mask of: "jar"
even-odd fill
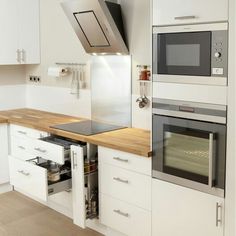
[[[143,66],[143,67],[140,72],[139,79],[140,80],[149,80],[150,78],[150,70],[148,70],[148,66]]]

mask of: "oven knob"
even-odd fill
[[[222,54],[219,52],[217,52],[213,55],[217,58],[220,58]]]

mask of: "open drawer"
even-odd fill
[[[42,164],[37,165],[32,162],[24,161],[11,156],[9,156],[10,180],[11,185],[36,198],[43,201],[47,201],[48,196],[62,191],[70,190],[72,186],[71,171],[65,171],[60,174],[60,180],[54,182],[48,181],[48,169]]]
[[[47,136],[49,137],[42,138],[38,140],[34,140],[31,147],[31,151],[34,155],[36,157],[40,157],[44,159],[53,161],[62,165],[66,162],[64,161],[70,159],[70,149],[71,145],[78,145],[78,143],[72,141],[65,138],[63,138],[55,136]]]

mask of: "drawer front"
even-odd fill
[[[129,236],[151,236],[151,212],[142,209],[131,205],[103,194],[100,194],[100,217],[101,223],[109,227]]]
[[[103,163],[99,166],[100,172],[100,192],[135,205],[144,209],[151,210],[151,177],[120,168],[107,164]]]
[[[49,160],[56,162],[60,164],[64,164],[64,149],[62,146],[51,143],[46,142],[41,140],[32,140],[31,151],[35,156],[43,157],[41,158]]]
[[[11,136],[11,155],[15,157],[19,158],[23,160],[28,160],[34,158],[34,156],[31,152],[30,154],[30,139],[26,138],[20,138],[15,136]]]
[[[147,158],[140,156],[124,152],[111,149],[102,147],[99,146],[98,148],[99,162],[111,164],[116,166],[137,172],[147,175],[151,176],[151,158]]]
[[[25,137],[33,138],[35,139],[42,138],[48,136],[48,133],[46,132],[33,129],[17,125],[11,124],[10,127],[10,134],[14,136],[26,138]]]
[[[15,158],[9,155],[10,180],[10,183],[15,187],[41,200],[46,201],[47,199],[48,192],[47,181],[47,170],[38,166],[32,164]]]

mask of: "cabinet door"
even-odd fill
[[[82,228],[85,228],[86,224],[86,219],[85,198],[85,193],[84,188],[85,184],[84,177],[84,147],[71,145],[71,150],[72,180],[72,188],[73,208],[73,221],[74,223]]]
[[[40,63],[40,38],[39,31],[40,33],[39,11],[39,0],[18,0],[19,15],[20,15],[19,19],[20,23],[19,30],[19,47],[21,60],[21,64],[36,64]]]
[[[152,186],[152,235],[157,236],[157,235],[166,236],[206,236],[223,236],[223,219],[224,199],[220,198],[194,190],[183,187],[159,180],[153,179]]]
[[[211,22],[228,21],[228,0],[206,0],[208,1],[202,0],[153,0],[153,25],[168,25],[196,23]]]
[[[3,184],[9,182],[9,175],[8,158],[8,131],[7,126],[6,124],[2,124],[1,126],[0,124],[0,145],[1,143],[0,152],[0,184]]]
[[[0,28],[1,32],[0,43],[0,65],[14,64],[18,64],[17,59],[17,55],[18,35],[18,28],[19,26],[18,21],[19,17],[19,13],[17,9],[17,0],[0,0]]]

